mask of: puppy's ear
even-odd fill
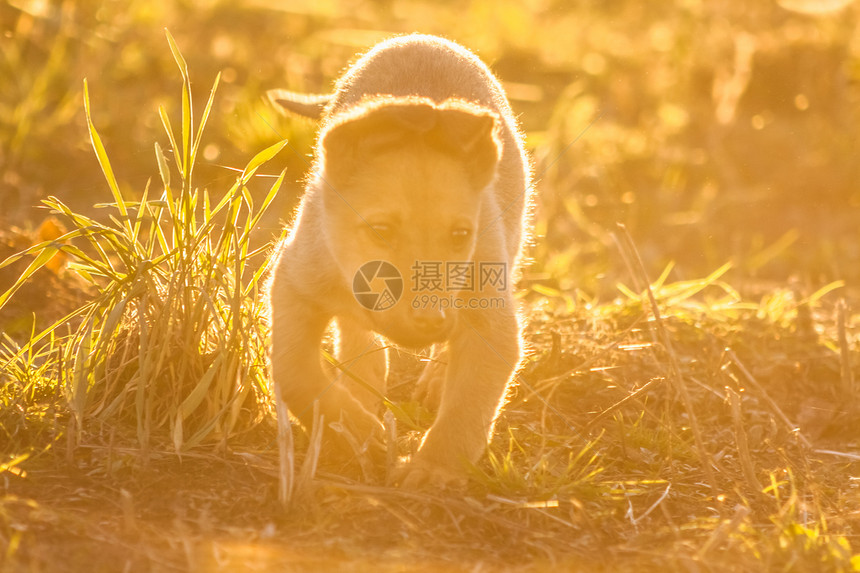
[[[282,89],[267,90],[266,94],[270,102],[280,110],[283,114],[291,114],[315,120],[320,120],[324,109],[331,99],[332,95],[314,94],[304,94]]]
[[[498,121],[495,115],[486,110],[444,109],[440,109],[440,119],[435,139],[438,144],[463,160],[475,188],[482,189],[494,179],[496,168],[500,158],[501,146],[498,137]]]

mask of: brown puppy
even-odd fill
[[[430,394],[438,396],[438,415],[403,473],[406,486],[463,479],[467,465],[482,454],[521,356],[520,327],[512,289],[524,237],[529,201],[530,171],[520,132],[499,82],[477,57],[454,43],[433,36],[411,35],[383,41],[358,60],[341,78],[324,108],[313,168],[295,220],[286,239],[276,250],[277,259],[270,285],[272,339],[271,366],[276,390],[293,414],[310,427],[315,400],[326,422],[342,420],[359,441],[372,440],[382,431],[378,415],[388,366],[379,335],[395,344],[413,348],[435,345],[443,349],[421,379]],[[336,355],[349,375],[324,371],[320,361],[320,341],[334,319],[336,326]],[[356,377],[376,388],[372,393],[353,381]],[[305,101],[312,113],[321,100]]]

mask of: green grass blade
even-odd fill
[[[258,286],[262,279],[269,270],[274,261],[272,257],[267,257],[258,268],[246,286],[243,295],[246,297],[250,296],[254,289]],[[257,255],[271,250],[271,245],[265,245],[248,254],[248,258],[252,258]],[[288,230],[285,228],[274,242],[274,244],[279,244],[286,237]]]
[[[90,138],[102,171],[107,181],[121,216],[127,225],[128,223],[128,215],[123,198],[104,146],[92,120],[90,109],[90,105],[87,80],[85,79],[83,85],[83,92],[85,112]]]
[[[19,358],[24,352],[38,343],[47,337],[54,337],[58,328],[69,323],[73,318],[84,315],[90,312],[95,303],[91,302],[73,311],[59,319],[39,333],[31,336],[27,343],[23,348],[18,350],[15,354],[9,356],[10,360]]]
[[[93,343],[94,320],[92,317],[86,321],[83,332],[78,339],[78,345],[74,360],[71,383],[69,390],[69,402],[72,410],[79,423],[83,421],[90,375],[90,370],[88,366]]]
[[[688,299],[692,297],[710,286],[714,285],[724,274],[730,270],[732,266],[732,262],[727,262],[716,270],[703,279],[689,282],[681,283],[682,288],[680,292],[668,298],[668,304],[671,305]]]
[[[78,230],[74,230],[64,234],[58,238],[41,242],[31,246],[24,250],[9,256],[0,263],[0,269],[14,263],[26,256],[36,254],[49,246],[55,246],[59,249],[63,242],[76,237],[81,236],[82,233]]]
[[[102,262],[91,257],[75,245],[68,244],[60,247],[63,252],[77,259],[78,264],[92,272],[96,272],[101,276],[107,277],[116,282],[120,282],[124,276]]]
[[[249,181],[259,167],[270,160],[288,144],[287,140],[282,141],[272,145],[255,155],[245,168],[240,178],[243,185]]]
[[[151,394],[147,392],[148,386],[148,381],[152,379],[154,373],[150,357],[146,351],[149,347],[149,328],[147,320],[138,320],[138,327],[139,341],[138,348],[137,383],[135,389],[135,415],[138,443],[144,446],[149,443],[149,432],[147,400]],[[140,300],[141,308],[146,308],[148,304],[148,295],[145,291]]]
[[[807,303],[814,304],[824,296],[829,293],[840,288],[844,287],[846,283],[844,280],[839,280],[830,283],[821,288],[808,297],[806,301]]]
[[[207,123],[213,105],[216,92],[220,81],[221,73],[218,72],[212,88],[211,88],[209,97],[199,124],[191,154],[193,162],[195,159],[201,142],[204,129]]]
[[[181,156],[175,137],[171,122],[164,106],[159,106],[158,112],[172,149],[175,161],[180,173],[183,173],[183,168]]]
[[[207,396],[213,381],[220,370],[225,355],[223,352],[217,354],[215,359],[201,378],[179,407],[179,417],[185,419],[192,414]]]
[[[256,227],[260,220],[267,211],[271,203],[277,196],[284,181],[286,173],[286,169],[284,169],[271,187],[261,206],[256,212],[249,210],[249,221],[245,228],[242,239],[243,243],[248,241],[251,233]]]
[[[652,287],[655,291],[660,289],[664,285],[675,265],[674,261],[670,261],[666,266],[662,273],[654,283]]]
[[[635,292],[631,289],[622,283],[616,283],[616,288],[627,298],[632,301],[642,301],[642,295]]]
[[[211,204],[210,195],[208,189],[203,189],[203,221],[211,221],[212,219]]]
[[[61,250],[55,246],[46,246],[35,258],[11,287],[0,296],[0,310],[17,290],[37,271],[46,264]]]
[[[180,70],[183,80],[188,80],[189,76],[187,64],[182,55],[172,35],[166,27],[165,32],[169,46],[176,62]]]
[[[165,187],[169,187],[170,183],[170,171],[168,163],[158,142],[155,142],[154,146],[157,160],[160,177]]]
[[[166,36],[172,53],[179,69],[183,79],[182,92],[182,127],[181,131],[182,139],[182,172],[184,181],[188,184],[190,180],[192,165],[191,135],[193,131],[193,123],[192,106],[190,94],[190,78],[186,61],[181,54],[179,48],[169,30],[165,29]]]
[[[135,218],[131,239],[131,245],[136,248],[141,245],[141,237],[140,232],[142,225],[147,213],[148,195],[150,187],[151,179],[146,181],[147,182],[142,195],[141,200],[137,207],[137,215]]]
[[[183,179],[188,187],[190,181],[193,164],[191,154],[190,141],[191,143],[191,134],[193,127],[192,106],[190,96],[189,84],[187,82],[182,85],[182,135]]]
[[[227,205],[230,204],[239,188],[242,180],[238,179],[231,187],[223,196],[219,202],[217,203],[215,207],[211,209],[211,216],[215,217],[214,216],[220,213],[223,208]]]

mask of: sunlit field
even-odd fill
[[[740,571],[860,571],[860,167],[860,6],[840,0],[617,2],[539,0],[387,1],[94,2],[7,0],[0,10],[0,571]],[[386,404],[392,426],[387,467],[334,463],[299,425],[280,429],[267,366],[269,337],[264,294],[271,250],[294,213],[311,158],[317,122],[281,115],[264,95],[271,88],[325,94],[355,56],[385,38],[411,31],[442,35],[474,51],[499,76],[525,133],[536,182],[533,235],[517,293],[525,326],[525,357],[486,454],[470,469],[466,487],[409,489],[389,484],[393,461],[414,452],[433,415],[411,397],[426,354],[395,350]],[[326,346],[320,360],[336,362]]]

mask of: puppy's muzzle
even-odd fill
[[[448,324],[446,313],[444,309],[438,308],[420,308],[411,310],[411,314],[412,322],[416,330],[420,331],[422,334],[431,336],[444,333]]]

